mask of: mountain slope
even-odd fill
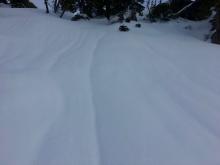
[[[190,31],[183,29],[189,23],[149,24],[143,23],[143,27],[139,29],[132,28],[133,24],[129,24],[132,32],[126,33],[117,32],[118,25],[108,25],[102,20],[71,22],[47,15],[37,10],[25,9],[0,9],[0,147],[0,164],[7,165],[118,165],[213,165],[220,164],[220,129],[219,125],[220,117],[220,63],[219,46],[206,43],[192,36]],[[202,29],[204,25],[201,23],[191,26]]]

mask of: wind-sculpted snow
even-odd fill
[[[141,30],[133,28],[127,33],[122,33],[117,31],[118,24],[107,26],[104,20],[99,20],[72,22],[47,15],[36,10],[8,9],[0,9],[0,16],[0,153],[0,165],[7,165],[216,165],[220,164],[220,129],[219,125],[220,117],[220,47],[199,40],[193,37],[183,27],[188,23],[151,24],[143,23]],[[205,25],[202,23],[196,23],[195,27]],[[131,22],[130,27],[135,25]]]

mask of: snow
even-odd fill
[[[46,14],[42,11],[34,9],[11,9],[1,8],[0,13],[0,149],[0,165],[7,165],[161,165],[220,165],[220,129],[219,125],[220,117],[220,47],[203,41],[204,27],[209,25],[204,22],[193,23],[182,20],[165,23],[157,23],[153,24],[142,22],[142,29],[134,28],[135,23],[128,24],[131,31],[126,33],[118,32],[118,24],[108,25],[103,19],[97,20],[73,22]],[[183,28],[190,25],[192,30]]]
[[[33,4],[37,6],[37,8],[41,9],[45,9],[46,11],[45,7],[44,0],[29,0],[33,3],[35,3]],[[50,1],[49,0],[49,2],[50,2]]]

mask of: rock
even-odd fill
[[[135,27],[140,28],[141,28],[141,24],[139,23],[135,25]]]
[[[122,25],[119,27],[119,31],[124,32],[130,31],[129,30],[129,28],[127,26],[123,25]]]

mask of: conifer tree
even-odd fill
[[[137,20],[136,16],[139,12],[140,15],[144,8],[142,4],[143,4],[144,0],[95,0],[54,0],[53,3],[54,12],[56,13],[59,9],[62,11],[61,16],[62,17],[66,10],[73,12],[74,12],[78,10],[81,14],[85,14],[90,17],[93,17],[93,15],[100,16],[105,16],[108,20],[113,15],[124,15],[128,10],[130,13],[130,18],[133,20]],[[49,0],[45,0],[46,10],[47,12],[48,1]]]
[[[36,7],[33,3],[28,0],[10,0],[11,7],[14,8],[36,8]]]

